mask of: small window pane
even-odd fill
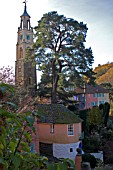
[[[50,133],[54,133],[54,124],[51,124],[50,127]]]
[[[73,152],[73,148],[70,148],[70,152]]]
[[[68,127],[68,135],[74,135],[74,129],[73,124],[69,124]]]

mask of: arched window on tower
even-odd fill
[[[33,78],[29,77],[29,82],[28,82],[30,86],[32,83],[32,79]]]
[[[20,49],[20,58],[23,58],[23,50],[21,46]]]
[[[23,20],[21,20],[21,29],[23,29]]]
[[[29,31],[30,29],[30,22],[31,21],[27,20],[27,27]]]

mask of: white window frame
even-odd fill
[[[97,106],[99,104],[96,102],[91,102],[91,106],[94,107],[92,106]]]
[[[67,132],[68,136],[74,136],[74,124],[68,124],[67,127]]]
[[[50,133],[54,133],[54,124],[50,124]]]
[[[104,101],[99,101],[99,105],[102,104],[104,104]]]

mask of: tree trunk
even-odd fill
[[[57,103],[57,87],[59,78],[59,74],[57,74],[60,73],[61,73],[62,67],[62,65],[60,60],[58,60],[59,66],[59,68],[58,73],[56,73],[55,70],[55,65],[56,59],[54,59],[52,63],[52,72],[53,78],[52,91],[52,96],[51,103]]]
[[[57,103],[57,99],[56,94],[57,90],[56,83],[54,82],[52,90],[52,101],[50,102],[54,103]]]

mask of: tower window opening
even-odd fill
[[[20,40],[24,39],[23,38],[23,35],[20,35]]]
[[[29,82],[28,82],[30,86],[32,83],[32,79],[33,78],[29,77]]]
[[[21,29],[23,29],[23,19],[21,22]]]
[[[24,57],[23,56],[23,50],[21,46],[20,48],[20,58]]]
[[[28,20],[27,23],[27,27],[29,31],[30,29],[30,21]]]
[[[30,35],[26,35],[26,39],[29,40],[30,40]]]

